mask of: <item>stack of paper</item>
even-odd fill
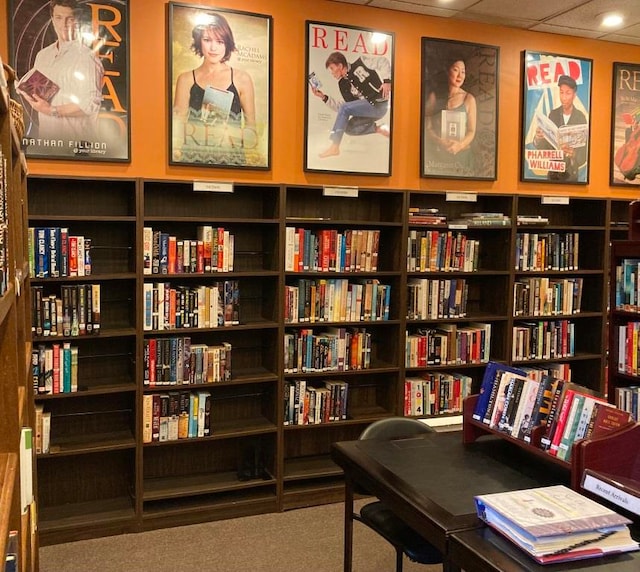
[[[640,548],[632,538],[628,526],[630,520],[562,485],[475,496],[478,517],[504,535],[542,564],[598,557],[612,553],[632,551]]]

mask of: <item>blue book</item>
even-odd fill
[[[505,364],[490,361],[486,367],[475,408],[472,417],[474,420],[481,421],[485,418],[493,390],[498,387],[502,373],[507,372],[512,373],[526,377],[527,375],[525,371]]]
[[[49,272],[49,257],[48,234],[48,229],[40,227],[35,229],[35,247],[36,249],[35,264],[36,277],[41,278],[46,278],[50,277]]]

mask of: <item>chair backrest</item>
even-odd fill
[[[421,434],[433,432],[435,430],[424,423],[414,418],[398,417],[391,417],[378,420],[369,425],[361,434],[359,439],[372,439],[387,440],[405,438],[415,436]]]

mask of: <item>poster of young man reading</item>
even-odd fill
[[[17,75],[16,90],[24,107],[26,130],[23,143],[27,157],[61,159],[129,161],[128,12],[127,0],[103,0],[99,3],[83,0],[12,0],[10,6],[12,59]]]
[[[591,93],[592,61],[575,57],[526,51],[524,55],[524,99],[523,122],[522,181],[530,181],[581,184],[588,183],[590,97]]]
[[[307,21],[307,37],[305,170],[389,175],[391,164],[391,138],[393,54],[393,34],[324,23]]]

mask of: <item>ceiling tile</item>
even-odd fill
[[[574,7],[584,3],[584,0],[537,0],[533,1],[495,0],[481,0],[469,8],[468,12],[472,13],[513,16],[517,16],[523,19],[540,21],[564,12]]]
[[[545,23],[557,26],[564,26],[589,30],[600,30],[603,34],[608,31],[601,27],[599,16],[605,13],[614,11],[621,13],[626,16],[625,27],[636,24],[640,22],[640,2],[637,0],[591,0],[561,15],[548,19]]]
[[[596,39],[600,38],[602,36],[602,32],[577,28],[571,28],[563,26],[557,26],[546,24],[539,24],[529,29],[533,31],[548,33],[561,34]]]
[[[368,6],[380,8],[384,8],[431,16],[446,17],[451,17],[455,15],[457,11],[453,10],[426,6],[412,2],[408,2],[397,0],[372,0]]]
[[[519,19],[506,14],[474,14],[466,12],[460,12],[453,18],[456,19],[504,26],[528,29],[532,26],[536,25],[538,21],[532,20]]]

